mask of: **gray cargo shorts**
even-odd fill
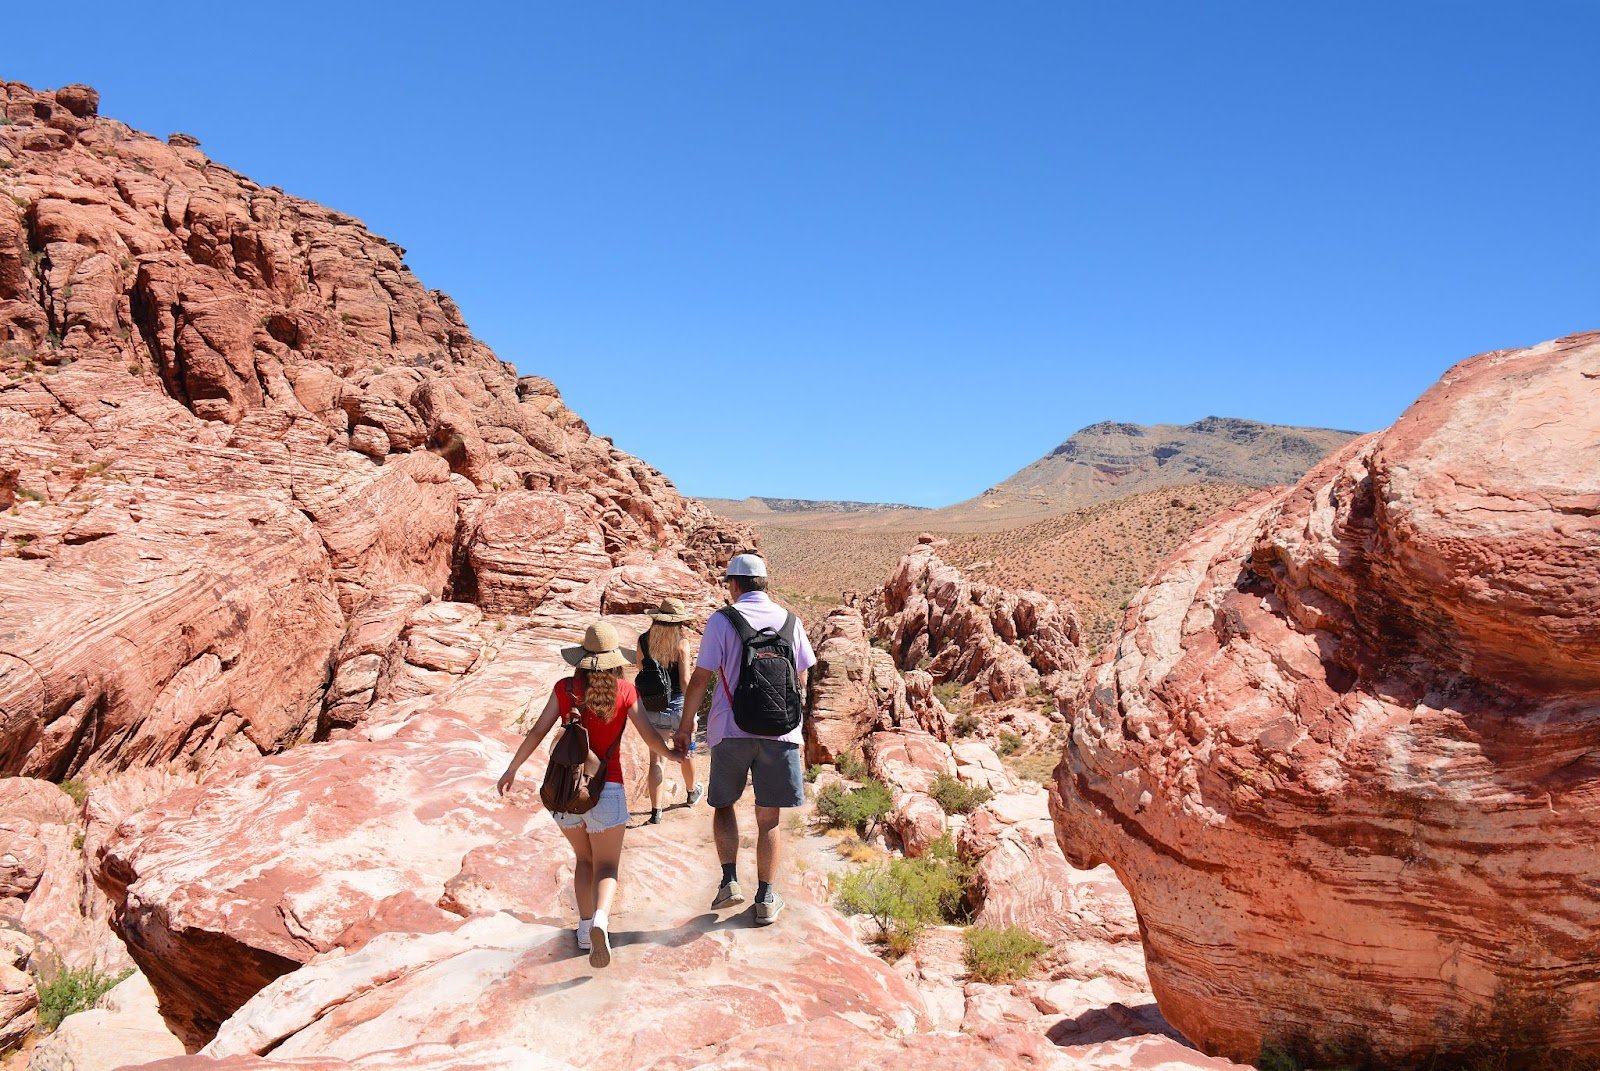
[[[747,783],[753,783],[756,806],[774,808],[800,807],[804,802],[804,781],[800,744],[776,739],[729,737],[712,747],[707,801],[712,808],[731,807],[742,795]]]

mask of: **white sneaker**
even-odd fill
[[[697,783],[689,793],[687,799],[687,806],[694,806],[703,798],[705,791],[703,784]]]
[[[587,952],[592,949],[592,942],[590,934],[590,928],[581,925],[575,929],[576,944],[579,950]]]

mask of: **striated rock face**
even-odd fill
[[[817,663],[808,676],[808,715],[805,726],[807,763],[831,763],[844,753],[858,749],[873,731],[905,728],[924,731],[943,741],[951,736],[950,717],[931,690],[931,677],[917,670],[903,678],[889,654],[870,643],[860,610],[848,605],[831,611],[821,625],[820,635],[814,641]]]
[[[891,655],[901,670],[925,669],[936,683],[974,684],[979,695],[997,701],[1020,699],[1041,689],[1052,692],[1068,683],[1084,664],[1079,625],[1074,614],[1037,592],[1015,592],[972,580],[937,556],[943,542],[923,535],[868,604],[865,612],[873,636],[887,643]]]
[[[97,852],[98,873],[115,905],[114,922],[137,963],[161,995],[163,1013],[176,1033],[193,1047],[209,1039],[226,1017],[269,982],[323,951],[358,946],[374,934],[394,927],[423,932],[447,928],[454,919],[436,903],[471,849],[523,834],[528,818],[499,804],[491,783],[507,757],[502,747],[464,725],[434,720],[402,725],[385,739],[331,743],[275,757],[228,780],[174,794],[123,822]]]
[[[163,142],[98,114],[98,96],[85,86],[47,93],[4,82],[0,87],[0,363],[0,770],[53,778],[175,760],[206,766],[218,755],[269,754],[357,716],[364,681],[342,681],[323,719],[330,656],[370,599],[400,587],[477,603],[490,614],[527,613],[551,599],[578,613],[642,600],[651,580],[631,573],[609,601],[608,588],[647,546],[671,594],[708,575],[755,536],[682,498],[661,474],[590,433],[546,378],[520,377],[471,336],[450,298],[425,288],[404,266],[404,251],[343,214],[262,186],[208,159],[186,135]]]
[[[1093,673],[1056,778],[1054,815],[1061,845],[1076,863],[1111,862],[1138,905],[1151,980],[1165,1016],[1206,1050],[1248,1060],[1267,1042],[1316,1060],[1335,1044],[1393,1066],[1561,1050],[1600,1056],[1600,966],[1592,946],[1600,925],[1600,541],[1600,334],[1476,357],[1452,369],[1387,431],[1352,442],[1287,492],[1266,494],[1200,532],[1143,590]]]

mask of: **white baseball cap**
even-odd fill
[[[725,572],[725,577],[764,577],[768,575],[765,562],[760,556],[753,554],[739,554],[730,561]]]

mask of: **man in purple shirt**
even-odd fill
[[[685,754],[706,690],[716,681],[706,731],[712,759],[707,801],[714,810],[713,833],[722,873],[714,909],[744,902],[737,880],[739,829],[733,805],[742,796],[746,783],[753,783],[756,807],[758,888],[755,907],[757,924],[775,922],[785,903],[772,887],[781,848],[780,818],[782,809],[804,804],[804,780],[801,761],[803,727],[799,725],[783,736],[759,736],[742,731],[735,722],[732,703],[743,663],[744,645],[733,624],[720,611],[708,620],[693,674],[685,691],[684,716],[675,738]],[[739,613],[753,630],[781,630],[790,615],[767,595],[768,579],[765,561],[755,554],[739,554],[731,560],[724,575],[734,613]],[[796,621],[791,630],[796,676],[803,690],[804,674],[817,661],[803,627]]]

